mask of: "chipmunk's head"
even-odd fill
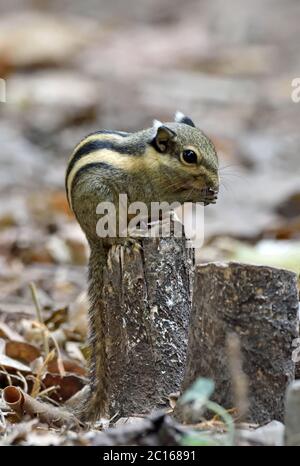
[[[191,119],[177,111],[174,122],[162,123],[154,119],[152,131],[151,144],[155,151],[159,153],[161,166],[160,171],[160,183],[161,193],[164,193],[167,198],[181,202],[204,202],[204,204],[215,203],[219,188],[218,161],[217,153],[213,144],[210,140],[201,130],[196,127]]]

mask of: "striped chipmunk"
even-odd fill
[[[113,237],[100,237],[97,233],[97,204],[108,201],[114,204],[118,212],[120,194],[126,194],[129,202],[143,202],[148,206],[153,202],[202,202],[206,205],[216,201],[219,187],[218,160],[215,148],[210,140],[201,130],[197,128],[189,117],[177,111],[175,121],[162,123],[155,119],[151,128],[131,133],[120,131],[101,130],[90,134],[77,145],[68,163],[66,174],[66,191],[69,204],[86,236],[91,250],[89,262],[89,343],[91,348],[90,381],[86,400],[81,404],[79,416],[83,421],[93,421],[106,416],[108,399],[108,369],[103,342],[105,335],[102,311],[102,297],[103,269],[107,262],[108,252],[111,246],[121,244],[128,246],[129,239],[117,235]]]

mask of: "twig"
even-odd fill
[[[43,398],[48,402],[53,405],[57,407],[60,407],[60,404],[56,401],[52,399],[46,395],[43,395]]]
[[[0,433],[1,431],[5,432],[6,428],[6,420],[3,412],[0,408]]]
[[[41,385],[41,379],[46,368],[48,363],[54,358],[54,350],[52,350],[47,356],[43,362],[42,366],[40,368],[37,373],[36,377],[34,379],[34,383],[31,391],[31,395],[34,399],[37,395],[38,396]]]
[[[1,366],[2,370],[1,372],[6,375],[7,379],[9,385],[12,385],[12,382],[10,374],[8,372],[5,367],[1,365],[0,368]]]
[[[45,397],[43,396],[47,397],[45,395],[53,391],[55,391],[60,388],[57,384],[56,386],[49,387],[40,392],[39,392],[38,396],[41,397]]]
[[[49,332],[49,336],[52,340],[54,344],[57,354],[57,362],[58,370],[60,374],[61,377],[64,377],[66,373],[65,372],[62,355],[61,354],[59,346],[55,338],[51,332]]]
[[[61,378],[65,376],[65,371],[63,363],[63,359],[61,353],[58,343],[54,336],[48,329],[45,325],[38,322],[35,322],[34,325],[40,327],[44,329],[47,335],[48,339],[50,338],[52,341],[55,347],[57,354],[57,362],[58,370],[60,374]]]
[[[109,420],[109,424],[111,424],[114,419],[119,415],[119,411],[117,411]]]
[[[28,393],[28,385],[26,379],[22,373],[18,371],[17,372],[18,376],[19,376],[21,381],[23,382],[24,388],[25,393]]]
[[[9,374],[10,380],[11,383],[11,379],[15,379],[20,381],[24,383],[23,379],[18,375],[13,374]],[[1,370],[0,369],[0,374],[6,375],[6,376],[8,375],[7,371]],[[10,386],[12,384],[8,382]],[[0,367],[2,367],[1,365]]]

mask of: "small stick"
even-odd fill
[[[44,328],[45,330],[45,332],[48,338],[49,341],[50,337],[55,347],[57,354],[57,363],[59,372],[61,377],[63,377],[65,376],[65,372],[62,355],[60,350],[59,345],[56,339],[53,334],[48,329],[45,324],[40,324],[38,321],[37,323],[36,321],[35,326]]]
[[[46,357],[42,365],[38,371],[36,376],[34,379],[34,383],[31,392],[31,396],[34,398],[38,396],[41,385],[41,379],[44,372],[46,368],[48,363],[53,359],[55,352],[54,354],[54,350],[52,350]]]
[[[24,387],[23,391],[26,393],[28,393],[28,385],[26,380],[24,376],[21,372],[17,371],[17,373],[20,378],[20,379],[23,383]]]
[[[60,404],[46,395],[43,395],[43,399],[49,403],[57,407],[60,407]],[[55,388],[57,388],[56,386]]]
[[[0,367],[1,367],[4,374],[6,375],[7,379],[9,385],[12,385],[12,382],[10,374],[8,372],[5,367],[1,365]]]
[[[56,350],[57,354],[57,362],[58,370],[60,374],[61,378],[65,376],[65,372],[62,355],[59,347],[58,343],[52,333],[50,331],[49,336],[52,340]]]
[[[5,432],[6,426],[6,420],[3,412],[0,408],[0,432]]]
[[[56,386],[52,386],[47,388],[44,390],[40,392],[39,392],[38,396],[41,397],[47,397],[44,395],[51,393],[49,392],[55,391],[60,388],[57,384]]]

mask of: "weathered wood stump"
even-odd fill
[[[216,385],[214,400],[226,408],[232,408],[234,404],[232,393],[231,380],[226,351],[226,336],[233,331],[240,337],[243,369],[249,381],[249,404],[248,419],[258,423],[263,423],[273,419],[282,420],[284,415],[284,399],[287,386],[294,379],[295,365],[292,359],[292,343],[298,334],[298,295],[296,274],[288,271],[269,267],[234,263],[225,264],[219,263],[210,263],[196,267],[193,302],[191,317],[186,370],[182,390],[187,389],[199,376],[212,378]],[[183,416],[178,409],[177,416]]]
[[[186,358],[187,338],[191,304],[190,281],[193,263],[191,250],[186,248],[185,239],[172,237],[166,238],[141,240],[142,250],[130,253],[122,246],[110,251],[108,265],[105,271],[103,295],[104,303],[104,315],[107,331],[105,341],[109,370],[109,414],[123,416],[150,412],[155,408],[163,407],[167,401],[167,395],[179,389],[182,381]]]

